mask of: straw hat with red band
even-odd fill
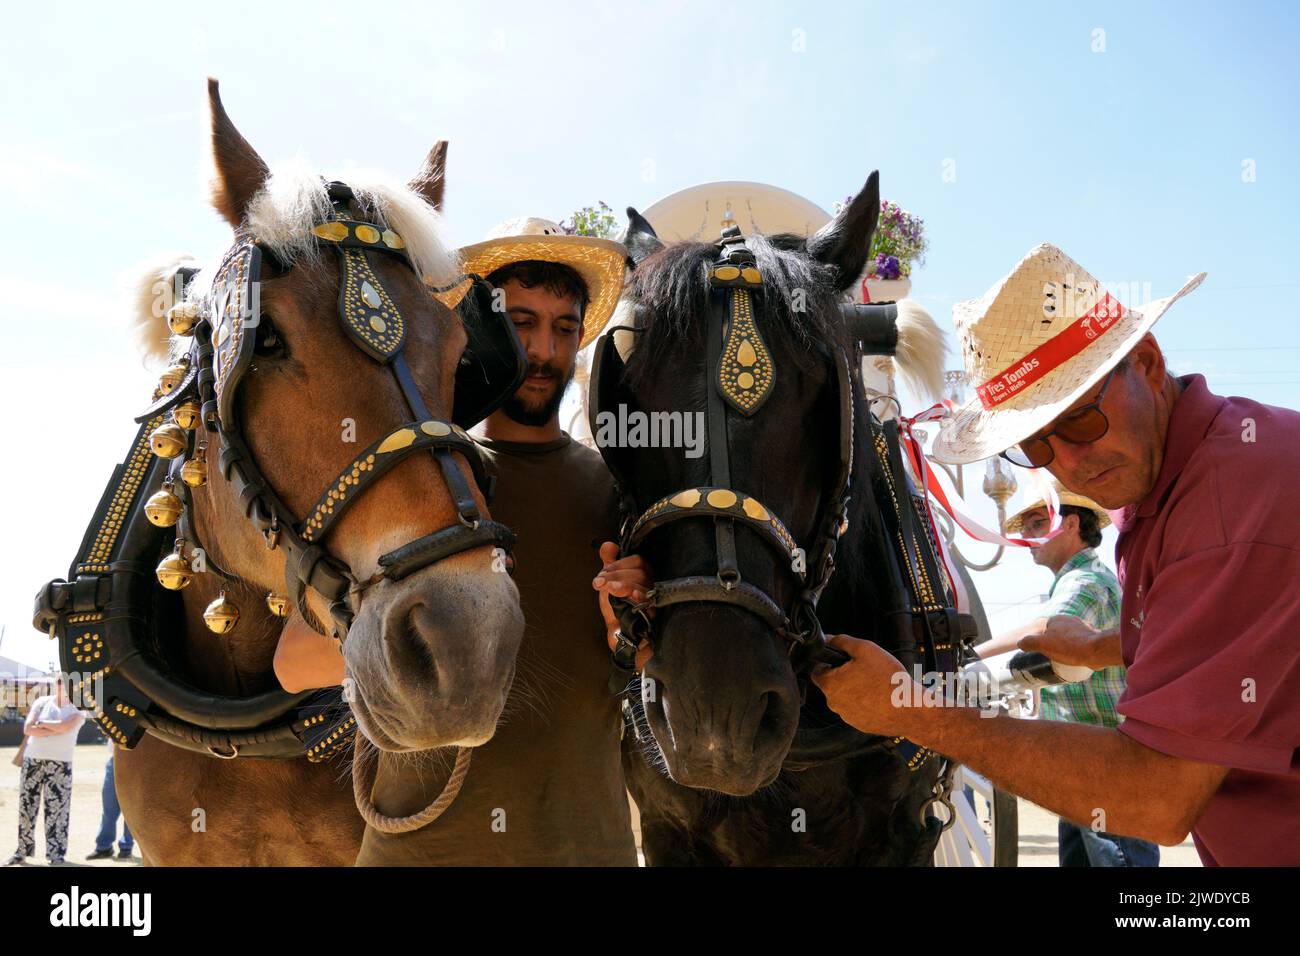
[[[1199,273],[1174,294],[1136,309],[1124,306],[1107,293],[1102,284],[1057,247],[1044,243],[1033,250],[1004,278],[978,299],[959,302],[952,309],[968,382],[975,388],[976,397],[943,422],[931,452],[936,460],[956,465],[994,456],[1045,428],[1096,385],[1139,341],[1176,300],[1197,287],[1207,274]]]

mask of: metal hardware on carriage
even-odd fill
[[[253,236],[241,234],[218,268],[209,297],[201,303],[185,298],[167,316],[174,333],[193,337],[189,353],[165,372],[125,462],[114,471],[66,581],[51,581],[37,596],[34,625],[60,640],[61,666],[68,672],[92,670],[77,686],[108,736],[129,748],[147,731],[172,744],[218,756],[327,758],[347,743],[356,727],[339,689],[289,694],[279,689],[244,699],[200,692],[164,669],[150,648],[155,605],[153,563],[179,530],[164,585],[182,589],[195,574],[185,549],[201,544],[188,517],[191,492],[207,482],[207,434],[220,437],[219,466],[253,527],[285,555],[288,598],[267,594],[268,610],[283,618],[290,599],[322,634],[304,601],[307,587],[326,597],[336,638],[345,639],[361,591],[381,578],[400,579],[450,555],[483,545],[511,549],[515,538],[506,527],[483,518],[452,454],[464,455],[481,487],[490,494],[490,479],[466,429],[511,395],[527,370],[523,351],[506,317],[480,310],[464,313],[470,343],[457,376],[458,401],[452,423],[430,417],[402,355],[406,322],[365,257],[374,252],[395,255],[410,265],[401,236],[381,224],[347,218],[352,192],[345,184],[328,183],[335,216],[312,229],[316,238],[341,256],[340,320],[353,343],[373,359],[389,366],[414,417],[366,449],[342,472],[304,520],[296,522],[262,475],[242,437],[236,402],[239,380],[252,363],[257,336],[249,307],[255,304],[264,251]],[[433,454],[457,505],[458,522],[381,556],[376,574],[362,582],[322,545],[331,528],[361,492],[401,460],[422,450]],[[221,634],[233,627],[240,612],[224,594],[204,614],[209,626]],[[227,582],[236,579],[205,549],[206,568]],[[272,260],[271,267],[285,273],[294,265]]]

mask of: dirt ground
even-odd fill
[[[69,865],[102,866],[122,866],[139,865],[138,849],[133,861],[103,860],[87,861],[83,858],[93,850],[100,819],[103,770],[111,749],[105,745],[84,744],[77,747],[73,768],[73,796],[67,860]],[[1020,847],[1018,864],[1023,867],[1051,867],[1057,865],[1057,817],[1028,801],[1019,800]],[[2,747],[0,751],[0,856],[7,857],[16,848],[18,768],[11,763],[17,747]],[[1200,866],[1199,858],[1190,839],[1180,846],[1161,848],[1161,867]],[[45,866],[43,818],[37,820],[37,853],[25,865]]]

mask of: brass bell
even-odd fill
[[[169,478],[164,481],[163,487],[149,498],[144,507],[145,514],[151,523],[159,527],[171,527],[177,523],[182,513],[183,507],[182,500],[173,493],[173,480]]]
[[[173,409],[171,414],[173,421],[185,430],[194,430],[200,421],[200,406],[194,400],[188,400],[178,405]]]
[[[150,435],[150,446],[153,453],[161,458],[174,458],[185,451],[188,443],[185,431],[175,423],[164,423],[156,428]]]
[[[169,394],[184,380],[189,371],[189,362],[187,357],[180,362],[167,368],[159,378],[159,388],[162,394]]]
[[[187,586],[193,578],[194,573],[190,564],[182,552],[183,545],[178,541],[175,551],[163,558],[156,569],[156,575],[161,585],[170,590],[179,590]]]
[[[180,477],[185,484],[190,487],[198,487],[206,483],[207,477],[207,464],[204,458],[197,456],[184,462],[180,470]]]
[[[237,624],[240,613],[238,607],[226,597],[223,589],[217,598],[210,603],[202,614],[208,628],[216,634],[228,634]]]
[[[199,303],[183,301],[174,305],[167,311],[166,318],[167,323],[172,332],[179,336],[186,336],[192,333],[200,317]]]
[[[266,598],[267,607],[273,615],[283,618],[288,616],[289,612],[289,602],[287,597],[282,595],[278,595],[273,592],[268,592]]]

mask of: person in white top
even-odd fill
[[[55,694],[38,698],[31,706],[25,722],[26,747],[23,756],[20,781],[19,822],[19,848],[5,865],[16,865],[35,853],[35,822],[43,791],[45,804],[46,857],[51,864],[62,864],[66,855],[72,791],[72,761],[78,733],[86,718],[69,699],[64,678],[60,675],[55,681]]]

